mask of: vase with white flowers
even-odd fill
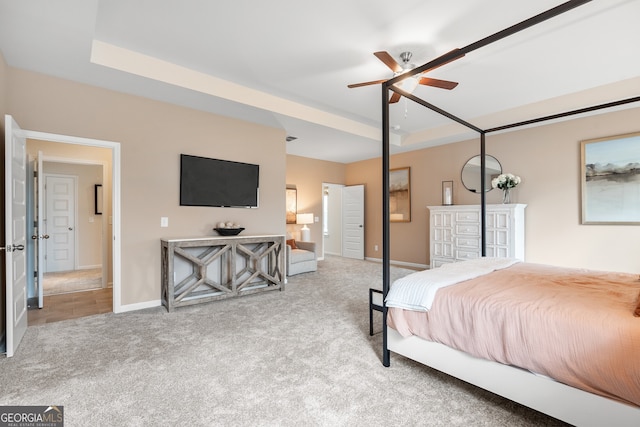
[[[503,190],[503,203],[506,204],[510,203],[510,190],[520,184],[521,180],[519,176],[514,175],[510,173],[502,174],[491,180],[492,188],[497,188]]]

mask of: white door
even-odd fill
[[[342,255],[349,258],[364,259],[364,185],[345,186],[342,191],[343,199],[342,203],[343,211],[343,246]]]
[[[13,356],[27,328],[27,306],[26,253],[25,249],[27,229],[26,225],[26,193],[27,187],[26,156],[26,139],[20,135],[20,128],[10,115],[5,115],[5,124],[5,239],[6,263],[5,267],[6,281],[6,353],[8,358]]]
[[[45,175],[45,233],[50,237],[45,240],[46,252],[46,272],[69,271],[75,269],[75,245],[76,239],[75,222],[77,178],[71,176]]]
[[[45,255],[43,239],[48,239],[49,236],[44,232],[45,228],[44,223],[44,190],[43,167],[43,154],[40,150],[35,163],[36,177],[36,227],[37,233],[31,237],[35,239],[36,259],[36,263],[35,267],[36,273],[36,281],[38,292],[38,307],[43,308],[44,295],[43,278],[45,267]]]

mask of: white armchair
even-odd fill
[[[286,266],[287,276],[290,276],[302,273],[316,271],[317,267],[316,242],[292,241],[297,248],[293,249],[288,240],[286,247]]]

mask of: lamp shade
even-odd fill
[[[310,241],[310,230],[307,226],[307,224],[312,224],[314,221],[314,217],[313,213],[305,213],[301,214],[297,214],[296,220],[297,224],[304,224],[300,231],[301,235],[301,241]]]
[[[296,224],[303,224],[305,225],[308,224],[312,224],[314,221],[313,213],[305,213],[301,214],[297,214]]]

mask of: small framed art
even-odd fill
[[[442,205],[445,206],[449,205],[453,205],[453,181],[442,181]]]

